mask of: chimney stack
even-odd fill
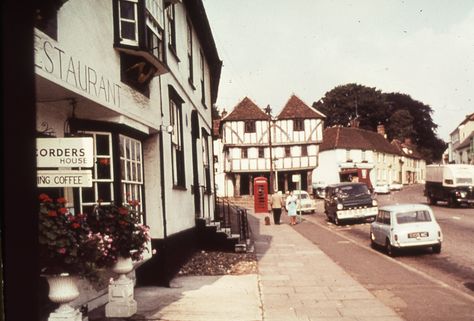
[[[385,138],[387,138],[387,136],[385,132],[385,128],[383,124],[379,124],[377,127],[377,133],[381,135]]]

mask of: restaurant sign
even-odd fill
[[[90,137],[69,137],[65,138],[37,138],[36,152],[38,168],[62,168],[66,167],[69,168],[74,167],[89,168],[93,167],[93,139]]]
[[[39,188],[48,187],[92,187],[92,170],[39,170],[37,172],[37,185]]]

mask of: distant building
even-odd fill
[[[336,126],[325,129],[323,142],[320,146],[318,166],[313,172],[313,180],[329,184],[346,181],[355,181],[364,182],[370,187],[380,182],[390,183],[395,182],[406,184],[424,182],[424,171],[425,163],[414,152],[400,150],[398,144],[391,144],[385,137],[385,131],[383,126],[379,126],[378,132],[369,131],[355,127],[348,127]]]
[[[253,179],[261,175],[270,179],[270,172],[273,171],[273,179],[274,188],[283,192],[296,189],[297,185],[292,179],[293,175],[299,175],[301,179],[301,189],[312,191],[311,176],[313,170],[317,165],[317,156],[321,142],[325,116],[293,95],[275,119],[265,112],[248,98],[244,98],[231,112],[220,120],[218,138],[214,143],[214,151],[217,163],[216,183],[218,195],[227,196],[253,195]]]
[[[473,114],[467,115],[465,119],[458,125],[456,129],[451,132],[450,136],[450,140],[448,143],[448,148],[444,156],[444,163],[467,164],[474,164],[474,112]]]

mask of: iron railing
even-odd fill
[[[250,238],[249,228],[247,215],[247,211],[245,208],[238,206],[230,201],[228,198],[222,197],[216,197],[215,216],[215,221],[220,222],[220,226],[224,228],[230,229],[230,234],[239,235],[240,242],[244,242]]]

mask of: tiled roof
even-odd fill
[[[352,149],[371,150],[393,154],[400,154],[399,150],[391,144],[381,135],[375,132],[353,127],[332,127],[324,130],[323,135],[323,141],[319,149],[320,153],[322,151],[336,149]]]
[[[222,121],[233,121],[254,120],[268,120],[269,116],[252,101],[246,96],[238,105],[234,107],[233,111],[226,116]]]
[[[449,134],[451,135],[456,132],[459,128],[460,126],[464,125],[470,121],[474,121],[474,113],[473,113],[469,115],[466,115],[465,119]]]
[[[423,158],[421,154],[417,151],[416,145],[410,143],[406,143],[399,141],[401,140],[394,139],[391,144],[396,147],[400,154],[408,157],[413,158],[421,159]],[[404,148],[408,150],[408,152],[404,152]]]
[[[321,113],[314,108],[308,106],[299,98],[295,95],[292,95],[280,113],[277,117],[279,119],[300,119],[313,118],[324,119],[325,115]]]

